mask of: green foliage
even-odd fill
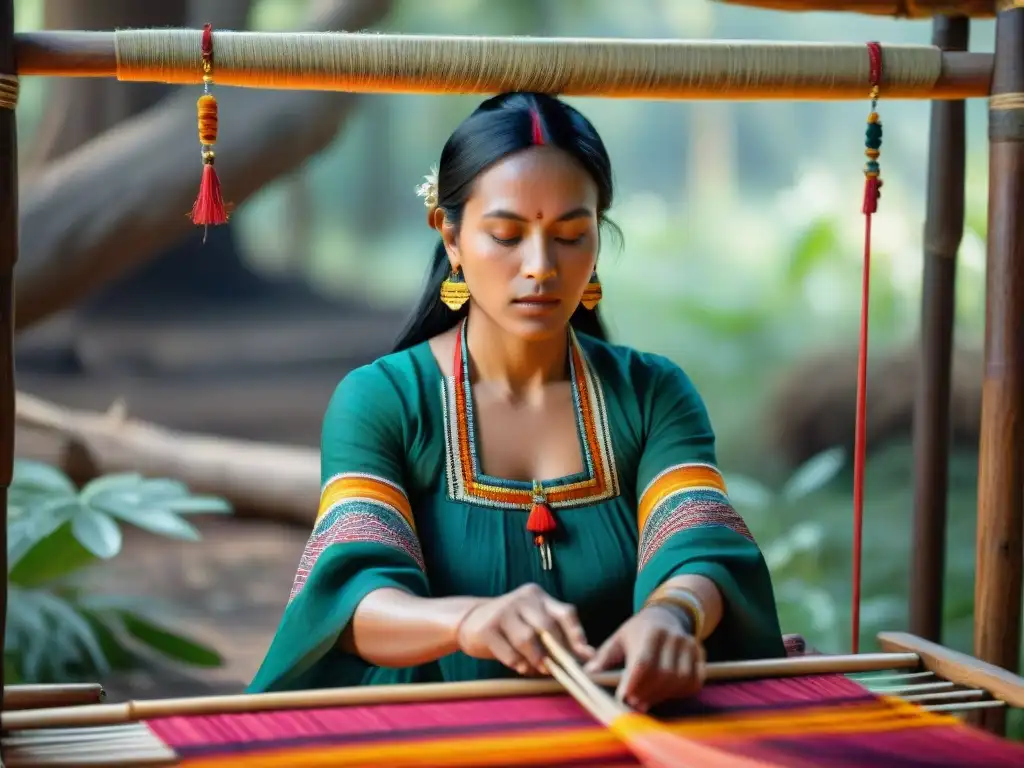
[[[218,666],[222,661],[215,651],[160,625],[154,604],[115,596],[89,594],[76,584],[84,568],[119,555],[123,546],[122,524],[126,523],[160,536],[188,541],[199,540],[199,533],[187,515],[230,512],[228,504],[220,498],[191,494],[183,483],[165,479],[149,479],[135,473],[116,474],[94,479],[79,490],[62,471],[40,462],[17,460],[8,499],[8,530],[9,588],[7,633],[4,656],[7,679],[26,682],[57,682],[102,676],[111,670],[133,668],[154,655],[194,666]]]
[[[809,460],[776,490],[744,475],[726,476],[730,496],[761,544],[774,581],[780,618],[785,631],[802,633],[811,644],[827,652],[846,652],[850,647],[850,619],[853,527],[851,466],[843,452],[835,448]],[[866,464],[860,645],[863,650],[872,650],[877,632],[907,627],[910,570],[913,451],[908,443],[896,443],[878,449]],[[976,518],[977,454],[972,451],[954,451],[950,465],[943,644],[970,654],[973,642],[974,547]],[[1024,740],[1024,717],[1015,711],[1009,720],[1012,737]]]

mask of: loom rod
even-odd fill
[[[1020,660],[1024,547],[1024,482],[1020,473],[1024,467],[1024,216],[1020,215],[1024,191],[1024,0],[1008,0],[996,19],[995,66],[989,110],[989,192],[986,279],[986,313],[979,458],[974,631],[974,649],[977,659],[1005,669],[1017,670]],[[997,733],[1005,729],[1005,712],[1000,710],[984,714],[982,725]]]
[[[626,46],[660,62],[668,51],[679,51],[691,45],[707,45],[707,41],[688,43],[681,41],[599,40],[519,38],[525,45],[550,46],[550,56],[508,54],[510,66],[481,77],[467,71],[460,76],[431,74],[414,67],[400,73],[381,74],[378,67],[368,77],[365,62],[359,73],[329,86],[301,74],[277,78],[274,84],[262,83],[250,73],[220,70],[216,81],[222,85],[277,88],[338,90],[372,93],[467,93],[484,94],[519,87],[506,77],[508,69],[517,68],[517,79],[526,83],[555,57],[570,57],[579,44]],[[693,78],[693,82],[676,87],[658,77],[637,85],[612,85],[578,70],[575,83],[566,88],[555,82],[550,89],[567,95],[621,98],[746,100],[865,100],[867,84],[837,68],[833,77],[823,76],[812,82],[789,84],[767,77],[737,76],[723,87],[722,77]],[[18,75],[25,76],[119,77],[114,32],[70,31],[21,32],[14,36]],[[994,57],[987,53],[942,52],[941,71],[935,83],[891,82],[884,86],[885,99],[961,99],[988,96]],[[349,34],[354,44],[371,50],[379,46],[381,51],[397,40],[420,41],[434,56],[448,45],[488,46],[512,44],[511,38],[466,38]],[[200,84],[202,71],[162,64],[124,78],[135,81]],[[736,50],[783,48],[821,51],[822,44],[776,43],[727,41]],[[221,32],[220,37],[245,35],[248,40],[285,40],[289,33]],[[188,60],[192,52],[170,46],[171,55]],[[748,64],[754,74],[763,61]]]
[[[921,308],[920,351],[913,424],[914,478],[915,483],[909,605],[911,633],[934,642],[941,642],[945,568],[949,453],[951,434],[951,390],[953,335],[955,312],[957,258],[964,231],[966,142],[965,101],[944,101],[931,104],[928,171]],[[971,21],[964,17],[937,17],[933,24],[933,44],[947,50],[967,50]]]
[[[5,583],[0,593],[0,646],[5,641],[8,585],[7,537],[8,527],[7,511],[8,492],[13,474],[15,431],[15,392],[13,350],[14,309],[13,276],[18,254],[19,217],[17,128],[14,106],[5,88],[5,106],[0,106],[0,569]],[[4,86],[10,86],[10,78],[15,71],[14,26],[14,0],[0,0],[0,76],[5,76]],[[4,665],[0,665],[0,692],[4,691]]]
[[[565,692],[553,679],[497,679],[461,682],[408,684],[198,697],[191,698],[146,700],[84,706],[58,707],[42,710],[6,711],[0,715],[3,730],[110,725],[167,716],[205,715],[261,711],[475,699],[544,695]],[[707,665],[706,680],[731,680],[879,671],[919,667],[921,659],[915,652],[863,653],[854,655],[814,656],[713,663]],[[594,682],[607,687],[614,687],[619,682],[619,673],[605,673],[593,676]]]

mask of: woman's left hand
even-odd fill
[[[629,619],[604,643],[586,667],[588,673],[604,671],[624,665],[624,671],[616,694],[618,698],[642,713],[663,701],[689,696],[700,690],[704,681],[705,651],[700,641],[691,634],[679,615],[672,609],[650,604]]]

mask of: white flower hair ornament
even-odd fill
[[[416,195],[424,199],[424,204],[427,209],[427,218],[428,224],[434,229],[434,214],[438,207],[438,168],[432,167],[431,172],[424,177],[424,182],[416,187]]]

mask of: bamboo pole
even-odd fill
[[[406,684],[283,692],[137,701],[35,710],[4,712],[0,718],[3,730],[13,730],[110,725],[171,716],[195,716],[263,711],[472,699],[545,695],[564,692],[558,682],[551,679],[501,679],[450,683]],[[903,652],[824,656],[808,656],[791,658],[712,663],[707,665],[706,680],[713,681],[825,674],[837,674],[915,668],[921,663],[917,654]],[[619,673],[605,673],[592,677],[600,686],[613,687],[618,684]]]
[[[855,45],[732,41],[616,40],[538,38],[440,37],[394,35],[215,32],[215,46],[220,52],[216,77],[219,85],[377,93],[487,93],[526,88],[572,95],[617,98],[748,100],[863,100],[867,89],[868,53]],[[202,74],[200,65],[191,66],[199,45],[199,31],[149,30],[117,32],[44,31],[16,35],[18,73],[23,76],[114,77],[135,81],[199,84]],[[992,54],[937,51],[930,46],[888,46],[887,79],[884,86],[887,99],[960,99],[987,96],[993,63]],[[936,79],[921,78],[920,66],[933,58],[940,63]],[[274,72],[256,72],[253,45],[265,46],[261,61]],[[842,57],[852,52],[858,57],[855,67]],[[160,35],[159,45],[148,46],[149,37]]]
[[[995,15],[997,0],[717,0],[721,2],[769,10],[796,12],[826,12],[857,13],[875,16],[886,16],[900,18],[920,19],[944,16],[978,18],[990,18]]]
[[[974,653],[978,659],[1015,672],[1018,668],[1022,610],[1022,572],[1024,565],[1024,486],[1020,473],[1024,465],[1024,219],[1020,208],[1024,194],[1024,0],[1003,0],[1005,7],[996,20],[995,65],[989,109],[989,191],[986,290],[985,361],[982,395],[976,560]],[[988,729],[998,733],[1005,731],[1005,711],[987,711],[978,719]]]
[[[948,463],[951,434],[950,410],[955,290],[957,257],[964,230],[966,141],[965,101],[933,102],[931,110],[920,339],[921,368],[918,375],[913,424],[914,476],[915,485],[909,607],[911,633],[941,643],[947,516]],[[938,17],[934,22],[933,43],[945,50],[966,51],[969,41],[970,19]]]

